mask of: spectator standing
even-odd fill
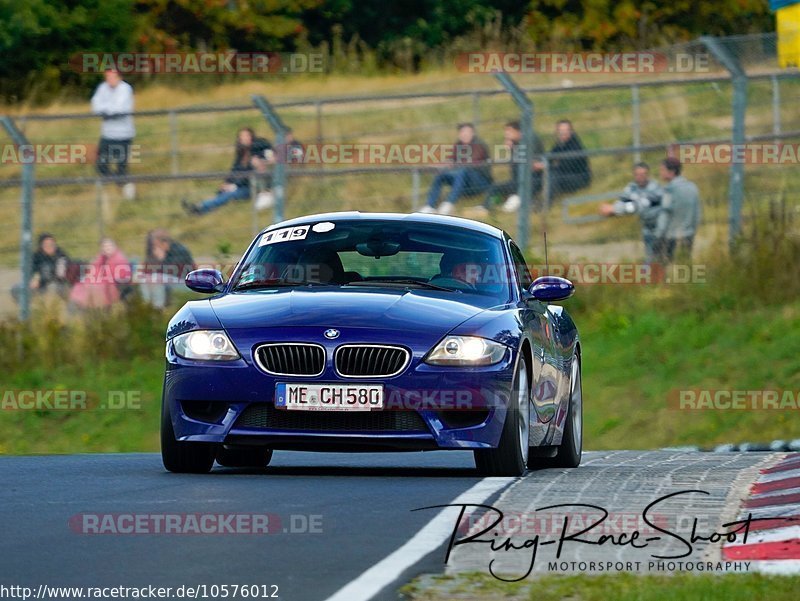
[[[701,216],[701,210],[698,187],[682,175],[682,165],[676,157],[670,157],[662,161],[660,168],[661,179],[665,182],[662,209],[658,217],[655,233],[663,262],[670,263],[677,257],[687,260],[691,259],[694,239]]]
[[[592,174],[588,158],[584,154],[585,149],[578,135],[574,130],[571,121],[564,119],[558,122],[556,126],[556,142],[550,151],[550,162],[549,169],[551,197],[574,192],[587,187],[591,184]],[[535,168],[540,171],[544,169],[544,164],[539,162],[535,164]],[[564,154],[571,155],[561,158],[560,156]]]
[[[645,253],[645,263],[651,264],[657,261],[656,226],[662,207],[663,190],[657,182],[650,178],[650,168],[646,163],[640,162],[633,166],[633,180],[625,188],[617,201],[613,203],[605,203],[600,206],[600,213],[608,217],[638,214],[640,220]]]
[[[63,297],[67,295],[70,285],[70,258],[57,244],[53,234],[43,233],[39,236],[37,248],[32,257],[32,266],[31,279],[29,283],[29,290],[36,294],[42,294],[48,291],[53,291]],[[22,293],[23,283],[13,285],[11,292],[13,299],[18,303]]]
[[[489,153],[488,146],[477,136],[474,126],[470,123],[462,123],[457,126],[458,132],[458,138],[453,147],[453,166],[446,168],[436,175],[429,191],[426,206],[421,209],[422,213],[436,213],[436,208],[443,185],[447,184],[452,187],[446,199],[439,207],[438,212],[445,215],[450,214],[456,202],[463,196],[468,196],[482,193],[491,185],[492,181],[489,160]]]
[[[197,215],[206,213],[216,209],[228,203],[232,200],[246,200],[251,197],[250,182],[250,174],[254,172],[263,176],[266,174],[268,165],[275,162],[274,152],[272,146],[268,140],[256,136],[252,128],[246,127],[240,129],[237,133],[234,159],[230,175],[221,186],[215,196],[196,204],[189,203],[186,199],[182,199],[182,205],[188,213]]]
[[[104,73],[104,82],[97,87],[91,100],[92,113],[102,116],[101,134],[97,158],[97,171],[104,176],[112,176],[112,166],[116,165],[116,176],[123,178],[127,175],[131,144],[135,135],[134,119],[132,114],[134,110],[134,89],[124,80],[116,69],[107,69]],[[135,198],[136,192],[135,184],[120,179],[117,183],[121,186],[124,198],[131,200]]]
[[[107,308],[121,300],[121,287],[129,285],[131,278],[131,270],[130,263],[112,239],[104,238],[101,242],[100,253],[89,265],[85,267],[80,279],[70,292],[69,299],[71,305],[82,309],[97,308]]]

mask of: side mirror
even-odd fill
[[[574,285],[567,279],[555,276],[543,276],[538,278],[533,282],[528,290],[531,296],[537,300],[544,302],[554,302],[564,300],[572,296],[575,290]]]
[[[185,283],[188,288],[194,291],[202,293],[213,293],[220,292],[224,286],[224,277],[220,271],[213,269],[199,269],[188,273],[185,279]]]

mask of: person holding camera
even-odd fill
[[[663,190],[657,182],[650,178],[650,169],[646,162],[638,162],[633,169],[633,180],[625,188],[617,201],[613,203],[603,203],[600,208],[601,215],[609,217],[634,214],[638,214],[641,224],[643,241],[645,250],[645,263],[651,264],[657,261],[659,253],[656,231],[659,215],[662,209]]]

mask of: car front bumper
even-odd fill
[[[467,368],[429,366],[421,361],[426,351],[412,349],[412,359],[402,374],[388,378],[353,379],[338,375],[329,362],[321,375],[313,378],[269,375],[255,365],[251,353],[243,353],[244,359],[222,363],[192,361],[177,357],[168,342],[163,401],[167,406],[177,440],[245,445],[262,445],[277,449],[318,450],[407,450],[492,448],[497,446],[507,411],[507,401],[510,397],[516,357],[510,348],[502,361],[492,366]],[[370,412],[310,411],[275,409],[275,385],[280,382],[297,383],[380,384],[384,386],[384,409]],[[329,358],[333,355],[336,344],[326,343]]]

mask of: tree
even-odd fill
[[[529,4],[528,25],[529,34],[536,45],[562,49],[609,50],[631,48],[650,48],[693,39],[703,35],[727,35],[741,33],[767,31],[774,28],[767,0],[722,0],[706,3],[689,0],[652,0],[644,2],[629,0],[531,0]]]
[[[374,49],[398,39],[410,37],[421,42],[428,48],[441,46],[456,37],[470,32],[476,25],[480,25],[494,18],[495,14],[501,13],[506,24],[518,24],[526,12],[525,3],[514,0],[440,0],[433,2],[426,0],[407,0],[403,2],[387,2],[383,0],[332,0],[315,9],[307,11],[304,16],[310,32],[310,42],[317,43],[329,38],[332,26],[338,24],[342,26],[345,40],[356,35]]]
[[[124,51],[130,47],[134,21],[131,0],[0,0],[0,93],[7,101],[26,96],[47,96],[67,83],[84,81],[86,77],[73,68],[69,62],[79,53],[96,51],[113,52]]]
[[[303,12],[320,6],[325,0],[136,0],[136,10],[140,17],[137,45],[143,50],[149,51],[230,50],[245,52],[281,51],[291,44],[292,40],[306,31],[301,16]]]

